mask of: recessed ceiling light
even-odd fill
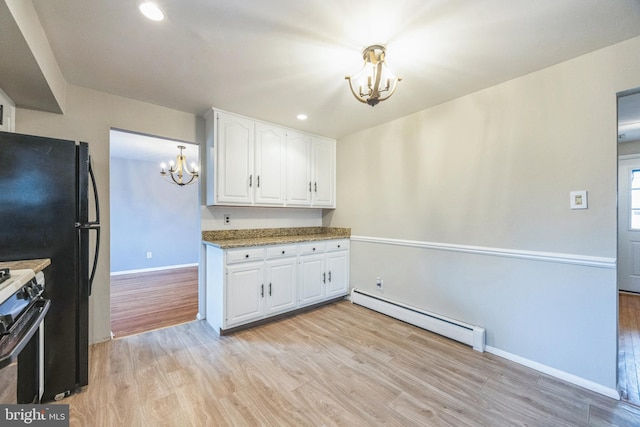
[[[298,120],[305,120],[309,117],[305,114],[299,114],[296,116]]]
[[[145,2],[140,4],[139,8],[142,13],[149,19],[155,21],[160,21],[164,20],[165,16],[163,11],[154,3],[150,2]]]

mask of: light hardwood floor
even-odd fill
[[[319,309],[220,338],[202,320],[94,345],[90,351],[90,386],[59,403],[69,403],[72,426],[461,426],[579,426],[640,425],[640,408],[605,397],[487,353],[479,353],[466,346],[342,300]]]
[[[619,387],[622,398],[635,405],[640,406],[640,295],[621,293],[619,295],[619,332],[618,365]]]
[[[122,337],[195,320],[198,310],[198,267],[194,266],[175,269],[111,276],[111,328],[115,337]]]

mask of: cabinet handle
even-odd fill
[[[315,182],[314,185],[314,190],[317,194],[317,182]]]
[[[323,273],[323,283],[326,283],[326,273],[327,272]]]
[[[258,174],[257,179],[257,186],[259,189],[260,185],[260,177]]]
[[[328,276],[328,281],[331,282],[331,271],[329,271]]]
[[[272,294],[272,285],[273,284],[269,283],[269,296],[273,295]]]
[[[250,175],[249,180],[249,187],[252,187],[252,175]]]
[[[264,297],[264,284],[262,284],[261,287],[261,297]]]
[[[309,192],[313,191],[311,189],[311,180],[309,183]]]

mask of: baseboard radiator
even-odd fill
[[[485,348],[485,329],[481,327],[471,325],[400,303],[389,300],[354,288],[351,293],[351,302],[360,305],[389,316],[449,338],[473,347],[473,349],[480,352],[484,352]]]

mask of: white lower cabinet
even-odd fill
[[[349,272],[348,259],[348,251],[341,251],[339,252],[328,252],[326,258],[327,279],[326,288],[326,297],[332,297],[342,295],[348,293],[348,276]]]
[[[248,322],[261,318],[263,313],[263,306],[262,295],[264,291],[264,262],[246,262],[241,264],[228,265],[226,269],[226,281],[227,292],[226,299],[227,315],[226,322],[227,326],[231,326]]]
[[[328,299],[348,294],[349,285],[348,281],[349,269],[348,265],[349,259],[349,240],[342,239],[300,244],[299,249],[299,302],[300,306],[310,305]]]
[[[299,302],[301,306],[305,306],[322,301],[325,297],[325,287],[323,282],[326,282],[325,263],[325,255],[321,252],[320,254],[300,256],[299,271],[299,279],[300,283],[299,290]]]
[[[349,239],[341,239],[309,243],[230,249],[225,250],[207,245],[206,288],[206,321],[219,333],[225,330],[283,313],[348,294],[349,256]]]
[[[275,259],[267,259],[265,262],[265,292],[264,301],[266,302],[265,311],[265,315],[270,315],[295,309],[297,304],[296,297],[296,256],[295,246],[290,255],[285,255]],[[277,251],[282,250],[277,247]]]

